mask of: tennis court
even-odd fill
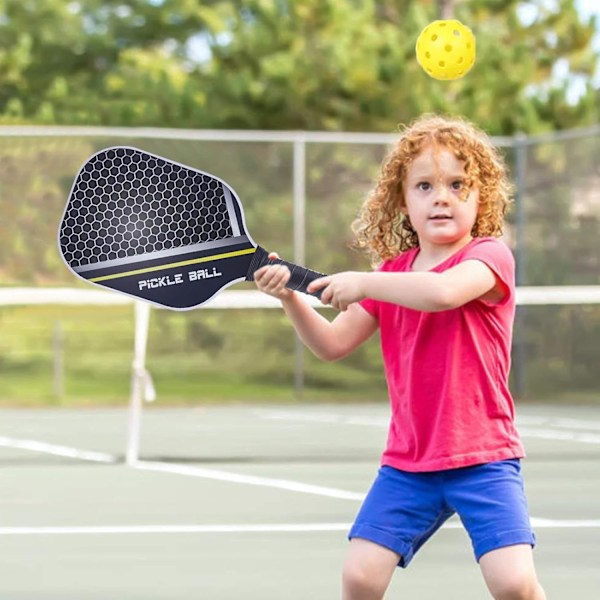
[[[276,599],[337,598],[340,594],[340,570],[347,546],[346,532],[375,473],[386,433],[387,409],[385,403],[340,405],[245,405],[146,410],[143,418],[140,460],[129,467],[123,461],[127,424],[125,409],[58,410],[1,410],[0,415],[0,598],[9,600],[84,599]],[[518,423],[529,453],[524,469],[531,510],[538,538],[537,567],[549,598],[597,599],[600,591],[600,468],[600,406],[536,404],[518,405]],[[430,599],[478,599],[488,597],[465,533],[454,519],[428,543],[406,571],[398,570],[387,597]]]

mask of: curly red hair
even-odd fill
[[[408,218],[402,211],[405,206],[403,183],[408,169],[416,157],[427,147],[434,146],[449,149],[465,166],[467,189],[479,188],[479,206],[478,215],[471,233],[474,237],[501,236],[506,212],[511,199],[512,188],[504,158],[485,133],[472,123],[462,118],[433,115],[423,115],[402,129],[400,137],[382,163],[380,175],[374,188],[367,197],[353,225],[356,247],[364,250],[377,262],[393,258],[401,252],[419,246],[418,237]]]

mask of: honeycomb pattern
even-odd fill
[[[114,148],[96,154],[83,167],[74,185],[60,229],[59,240],[65,260],[73,268],[143,255],[221,240],[233,235],[221,182],[210,176],[132,148]]]

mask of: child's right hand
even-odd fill
[[[280,300],[284,300],[289,298],[293,295],[293,291],[285,287],[289,280],[291,275],[290,271],[286,266],[279,264],[263,266],[254,273],[254,280],[259,290]],[[276,259],[280,257],[275,253],[269,253],[269,259]]]

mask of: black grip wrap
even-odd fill
[[[246,277],[246,281],[254,281],[254,273],[260,268],[266,265],[273,264],[281,264],[287,266],[291,273],[291,277],[286,286],[289,289],[311,295],[320,299],[322,290],[312,293],[307,292],[307,287],[312,281],[325,276],[325,274],[308,269],[280,259],[270,260],[267,252],[264,248],[257,246],[248,270]]]

